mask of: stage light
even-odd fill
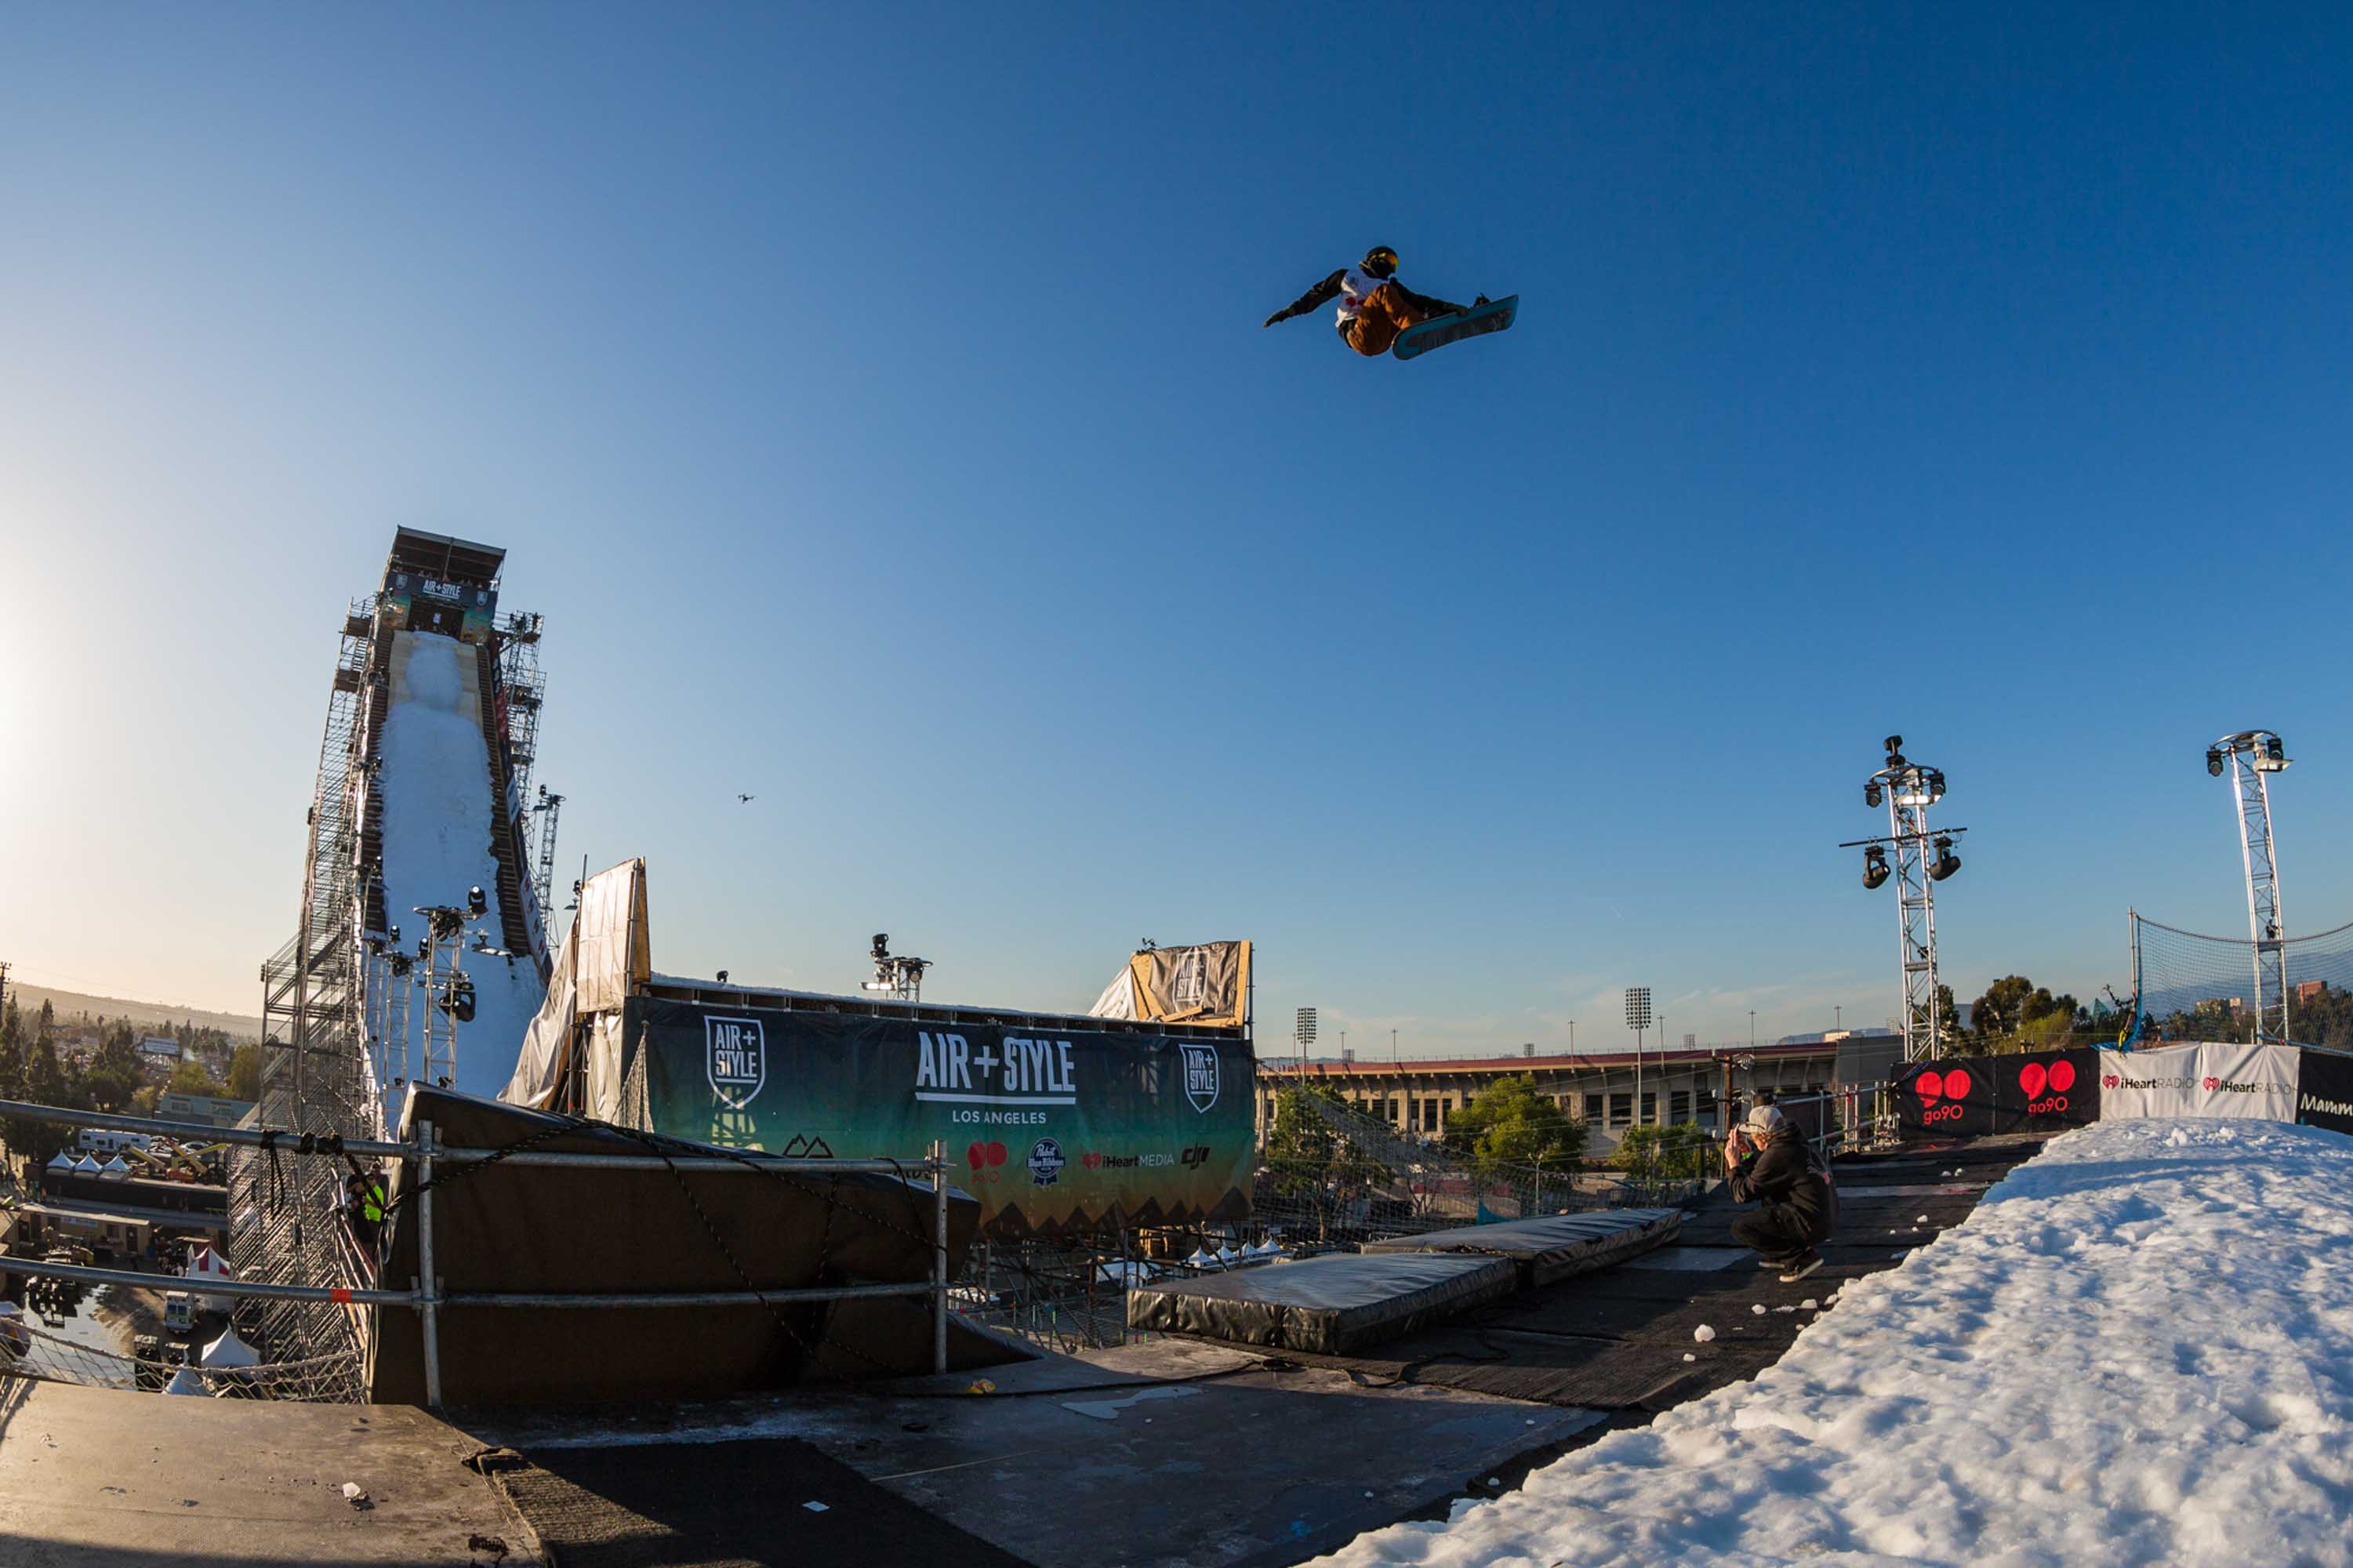
[[[1887,736],[1883,742],[1883,748],[1891,755],[1899,754],[1904,737],[1899,734]]]
[[[487,901],[483,889],[478,885],[470,887],[468,891],[468,907],[471,915],[479,918],[486,912]]]
[[[1934,880],[1940,881],[1948,878],[1960,868],[1960,858],[1952,852],[1952,839],[1948,835],[1935,836],[1933,842],[1937,857],[1927,868],[1929,877]]]
[[[878,932],[871,937],[871,957],[879,962],[888,958],[888,933]]]
[[[1883,791],[1877,782],[1868,782],[1864,787],[1864,796],[1867,807],[1876,808],[1881,805],[1883,800]]]
[[[716,983],[723,985],[727,984],[729,980],[729,971],[723,969],[716,972]]]
[[[1863,884],[1867,889],[1875,889],[1885,882],[1891,874],[1890,868],[1886,862],[1884,849],[1877,845],[1865,848],[1866,864],[1862,876]]]
[[[2210,748],[2206,753],[2206,766],[2210,775],[2220,777],[2224,770],[2224,761],[2222,752],[2217,748]]]

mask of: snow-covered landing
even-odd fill
[[[491,947],[523,953],[523,932],[505,933],[497,902],[491,763],[482,729],[475,648],[435,633],[400,632],[392,649],[390,698],[378,753],[382,765],[384,877],[387,916],[411,945],[425,931],[415,907],[465,907],[470,887],[480,886],[491,898],[487,915],[469,928],[485,931]],[[527,956],[509,961],[469,952],[463,962],[477,992],[477,1016],[457,1030],[455,1088],[468,1093],[494,1097],[513,1073],[523,1033],[544,998],[538,973]],[[412,1026],[422,1072],[423,1017],[421,1003],[412,1006]]]
[[[1895,1560],[1961,1564],[2353,1563],[2353,1139],[2307,1127],[2242,1121],[2107,1122],[2066,1134],[1994,1187],[1968,1219],[1893,1270],[1854,1281],[1780,1362],[1759,1375],[1567,1456],[1500,1500],[1458,1505],[1451,1522],[1403,1525],[1365,1535],[1328,1561],[1347,1564],[1844,1564]]]

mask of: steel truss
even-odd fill
[[[2221,737],[2209,752],[2210,772],[2224,771],[2214,766],[2219,753],[2231,777],[2233,811],[2239,831],[2245,876],[2253,962],[2255,1039],[2277,1042],[2288,1041],[2290,1002],[2274,836],[2268,802],[2267,776],[2290,765],[2279,735],[2266,730],[2252,730]]]

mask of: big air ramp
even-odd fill
[[[500,774],[492,766],[482,709],[478,650],[454,637],[405,629],[391,636],[388,704],[379,745],[377,790],[382,798],[382,876],[386,915],[407,933],[422,934],[425,923],[417,908],[465,907],[470,888],[494,889],[500,879],[493,806]],[[476,922],[498,953],[466,952],[464,971],[475,992],[475,1016],[458,1028],[453,1087],[468,1094],[494,1097],[511,1077],[523,1033],[543,1001],[543,991],[527,932],[509,930],[497,900]]]
[[[1365,1243],[1361,1250],[1367,1255],[1423,1254],[1482,1255],[1508,1259],[1517,1267],[1522,1288],[1535,1288],[1617,1264],[1665,1244],[1679,1233],[1683,1216],[1675,1209],[1624,1209],[1556,1215],[1459,1228]]]
[[[1133,1289],[1128,1296],[1129,1326],[1325,1354],[1344,1353],[1407,1333],[1513,1292],[1518,1286],[1518,1267],[1509,1258],[1458,1254],[1329,1255],[1293,1264],[1268,1265],[1232,1274],[1155,1283]]]

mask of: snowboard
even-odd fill
[[[1464,314],[1437,318],[1408,329],[1398,334],[1390,352],[1399,360],[1409,360],[1427,352],[1472,337],[1508,330],[1516,319],[1517,295],[1513,295],[1476,307]]]

